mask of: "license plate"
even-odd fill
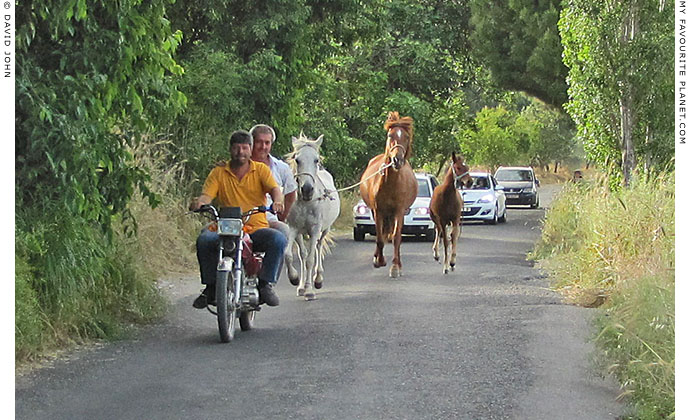
[[[519,198],[519,194],[506,194],[506,198]]]

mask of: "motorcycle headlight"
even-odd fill
[[[414,209],[414,215],[417,215],[422,216],[429,215],[429,209],[426,207],[419,207]]]
[[[490,203],[494,201],[494,196],[491,194],[487,194],[483,196],[477,201],[480,203]]]
[[[218,235],[239,236],[242,231],[243,224],[241,219],[227,218],[223,218],[218,220]]]

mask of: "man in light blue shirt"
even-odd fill
[[[249,132],[253,136],[252,160],[266,164],[270,169],[276,181],[281,188],[284,196],[284,211],[276,216],[267,212],[266,214],[270,227],[279,230],[288,238],[289,233],[289,226],[283,221],[286,219],[290,209],[296,199],[298,185],[288,164],[276,158],[270,154],[272,146],[276,139],[275,132],[270,126],[263,124],[258,124],[251,128]],[[270,206],[272,202],[270,196],[267,196],[267,206]]]

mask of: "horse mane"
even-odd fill
[[[401,127],[407,132],[410,137],[410,143],[412,142],[412,138],[414,133],[414,122],[413,118],[408,116],[400,118],[398,111],[393,111],[388,113],[388,118],[384,124],[384,128],[387,132],[391,128],[397,127]]]
[[[297,169],[295,158],[296,153],[304,146],[315,147],[316,140],[310,139],[301,131],[296,143],[294,145],[294,150],[284,155],[285,162],[291,167],[294,173]],[[319,153],[319,159],[323,162],[323,156]]]

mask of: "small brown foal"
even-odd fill
[[[439,261],[439,241],[443,239],[444,252],[443,273],[447,273],[455,268],[457,240],[460,234],[463,205],[463,199],[456,187],[456,179],[468,186],[472,180],[469,174],[469,167],[465,165],[463,156],[457,156],[453,151],[451,164],[442,183],[434,189],[430,206],[430,214],[435,226],[436,237],[432,248],[435,261]],[[452,250],[449,244],[447,228],[450,225],[450,239]]]

